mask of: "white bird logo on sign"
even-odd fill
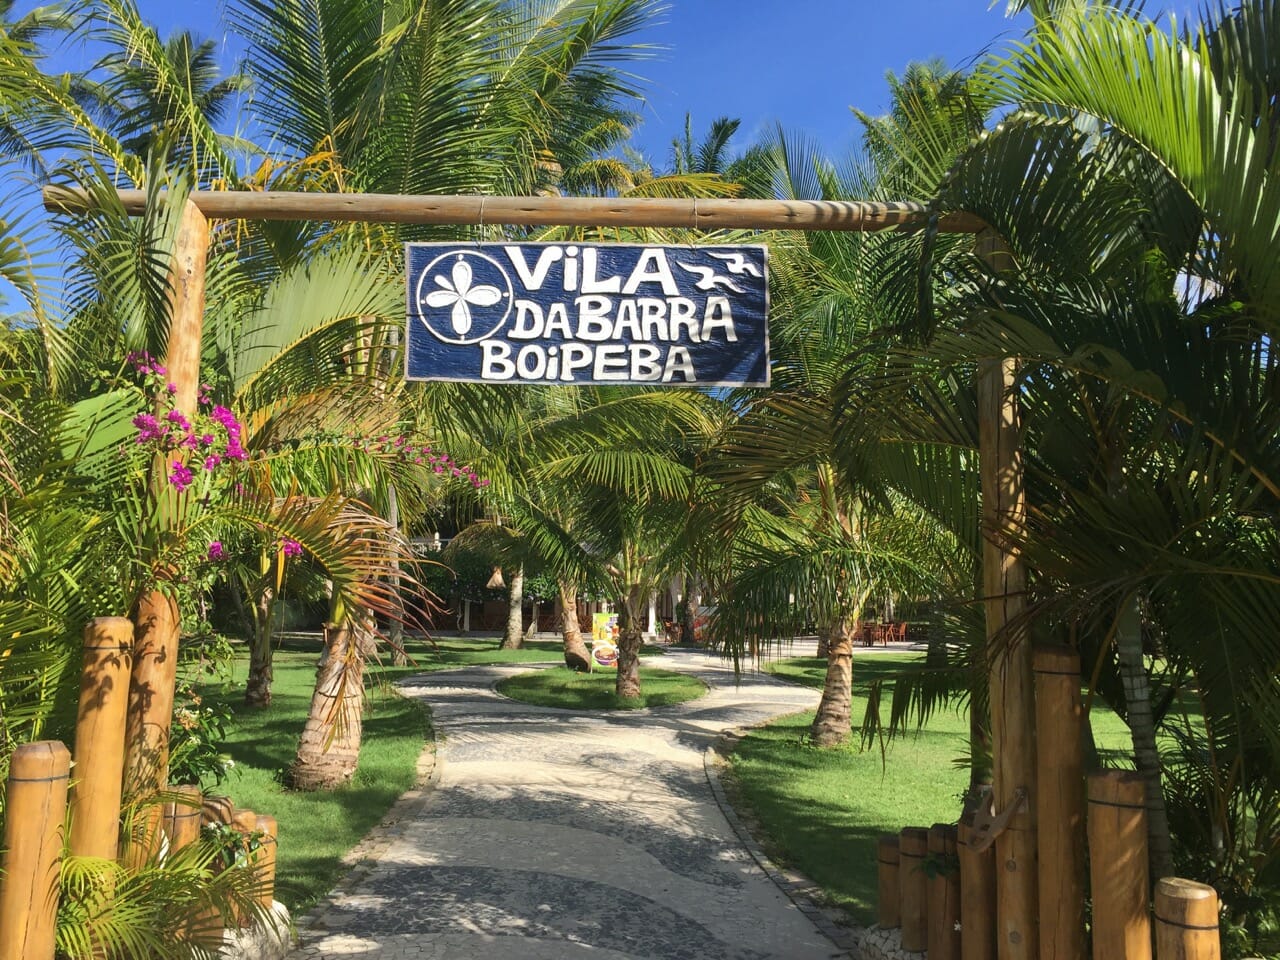
[[[713,289],[717,286],[722,286],[736,293],[744,293],[742,289],[729,278],[717,275],[713,267],[687,264],[683,262],[677,261],[678,266],[690,273],[698,274],[701,278],[695,282],[695,288],[700,291],[708,291]]]
[[[731,253],[717,253],[708,251],[709,256],[726,262],[730,273],[736,275],[746,274],[758,278],[762,277],[761,271],[753,264],[747,262],[744,254],[739,252]]]

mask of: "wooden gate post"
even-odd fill
[[[934,824],[928,835],[928,849],[933,868],[932,875],[928,877],[928,901],[927,948],[928,960],[959,960],[960,954],[960,879],[955,864],[957,849],[957,827],[952,824]]]
[[[975,849],[980,835],[970,824],[962,822],[959,826],[957,852],[960,866],[961,960],[995,960],[997,952],[995,915],[996,893],[996,868],[994,847],[989,847],[980,851]]]
[[[1154,905],[1156,950],[1157,960],[1220,960],[1221,954],[1219,927],[1219,899],[1216,891],[1212,886],[1178,878],[1165,878],[1158,881],[1155,891]]]
[[[897,835],[885,835],[880,838],[877,845],[878,877],[878,926],[883,929],[898,928],[900,921],[899,839]]]
[[[1038,744],[1036,789],[1038,834],[1040,925],[1040,960],[1085,960],[1085,840],[1084,833],[1085,793],[1082,750],[1083,721],[1079,656],[1067,647],[1045,647],[1034,651],[1036,719]]]
[[[41,741],[18,746],[10,759],[5,815],[3,873],[0,877],[0,960],[53,960],[55,951],[56,921],[60,862],[67,805],[70,753],[60,741]]]
[[[1037,850],[1034,785],[1036,772],[1034,687],[1031,644],[1024,627],[1011,627],[1025,610],[1026,573],[1016,541],[1025,530],[1026,516],[1016,358],[993,358],[979,361],[977,381],[985,611],[990,670],[989,683],[993,763],[993,804],[998,814],[1015,809],[1006,829],[996,838],[998,955],[1001,960],[1035,960],[1038,953]],[[989,229],[978,235],[977,252],[997,273],[1012,268],[1012,257],[998,235]]]
[[[156,588],[142,595],[134,615],[136,641],[126,736],[127,747],[125,795],[161,789],[167,780],[169,728],[173,709],[180,617],[175,600]],[[178,231],[171,275],[170,321],[165,362],[168,380],[174,385],[173,408],[191,419],[196,414],[205,294],[205,273],[209,234],[208,219],[190,199],[186,201]],[[163,527],[176,522],[176,494],[168,484],[168,460],[158,456],[152,466],[151,503]]]
[[[903,948],[909,951],[924,951],[927,947],[928,891],[924,862],[928,852],[928,829],[908,826],[899,833],[900,922]]]
[[[114,860],[119,853],[119,829],[125,737],[125,721],[129,692],[133,623],[124,617],[93,618],[85,627],[83,634],[83,660],[74,747],[75,783],[70,792],[71,819],[69,848],[70,854]]]
[[[1088,779],[1088,830],[1093,911],[1092,928],[1094,960],[1151,960],[1147,818],[1145,800],[1145,779],[1137,772],[1112,770],[1091,774]]]

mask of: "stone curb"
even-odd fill
[[[438,749],[439,735],[432,723],[431,735],[417,761],[414,785],[394,802],[382,820],[370,830],[360,842],[345,854],[341,861],[349,869],[307,914],[295,920],[295,929],[300,933],[316,930],[327,930],[323,920],[333,898],[340,894],[352,895],[359,885],[374,869],[382,857],[403,833],[405,822],[415,820],[429,802],[443,772],[444,761]],[[416,678],[406,678],[405,685]]]
[[[749,732],[744,727],[724,732],[704,750],[703,761],[705,776],[721,812],[753,860],[778,888],[819,930],[852,960],[860,958],[859,946],[863,930],[849,922],[842,909],[821,904],[822,889],[807,877],[795,870],[781,868],[771,860],[758,843],[752,830],[730,801],[722,781],[722,772],[735,746]]]

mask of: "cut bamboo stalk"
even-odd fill
[[[256,818],[256,831],[262,834],[261,845],[257,851],[256,866],[259,879],[259,903],[266,910],[270,910],[273,904],[276,869],[278,826],[276,818],[268,815],[261,815]]]
[[[995,960],[997,955],[995,914],[996,894],[996,868],[994,846],[978,852],[974,847],[980,838],[971,825],[962,822],[959,827],[957,853],[960,865],[961,898],[960,902],[961,924],[961,960]]]
[[[883,929],[897,928],[900,923],[899,841],[897,835],[886,835],[879,838],[877,849],[878,873],[878,925]]]
[[[1213,886],[1178,878],[1164,878],[1157,882],[1154,899],[1155,931],[1157,960],[1220,960],[1221,950],[1219,927],[1219,898]]]
[[[924,868],[924,862],[928,852],[928,829],[908,826],[899,833],[900,920],[903,948],[909,951],[923,951],[927,948],[928,898],[927,875]]]
[[[0,875],[0,960],[51,960],[55,956],[59,874],[67,801],[71,754],[60,741],[43,741],[19,745],[11,756],[6,794],[3,871]]]
[[[237,853],[237,858],[243,856],[243,863],[246,870],[251,870],[248,835],[256,833],[258,817],[253,811],[236,809],[232,817],[232,826],[245,836],[240,849]],[[235,926],[244,927],[249,925],[250,919],[237,904],[232,910]]]
[[[1026,571],[1017,545],[1025,530],[1026,516],[1016,358],[998,358],[979,361],[977,389],[983,539],[984,602],[988,651],[993,770],[992,800],[997,813],[1014,810],[1006,829],[996,838],[997,882],[997,943],[999,960],[1035,960],[1038,953],[1037,850],[1035,815],[1035,712],[1031,646],[1020,618],[1025,609]],[[977,253],[998,273],[1012,268],[1012,258],[999,236],[989,230],[979,235]],[[1027,802],[1019,804],[1019,790],[1026,791]]]
[[[955,864],[957,849],[957,827],[952,824],[934,824],[928,834],[928,852],[933,865],[932,875],[928,877],[928,902],[927,951],[929,960],[958,960],[960,952],[960,879]]]
[[[194,786],[171,786],[168,791],[176,798],[165,805],[165,831],[170,840],[170,853],[175,853],[194,843],[199,839],[202,817],[202,796],[199,788]]]
[[[307,220],[457,225],[551,225],[597,227],[682,227],[692,229],[763,229],[867,232],[902,226],[925,226],[929,213],[922,204],[799,200],[537,197],[505,197],[307,193],[276,191],[193,191],[188,198],[210,219]],[[84,189],[51,186],[44,189],[44,206],[51,211],[83,212],[94,207],[94,201]],[[962,212],[941,215],[938,228],[943,232],[978,233],[985,225],[978,217]],[[127,213],[140,214],[145,208],[145,190],[119,190],[119,198]]]
[[[70,791],[71,821],[68,849],[72,855],[114,860],[119,852],[120,814],[125,738],[125,720],[129,694],[133,623],[124,617],[105,617],[92,619],[84,628],[82,669],[74,749],[75,782]]]
[[[1093,960],[1150,960],[1152,953],[1148,894],[1149,888],[1147,823],[1144,779],[1140,774],[1130,771],[1102,771],[1088,776],[1088,835],[1092,898]]]
[[[1045,647],[1034,651],[1037,740],[1037,804],[1040,922],[1040,960],[1085,960],[1087,953],[1085,934],[1085,794],[1082,750],[1083,716],[1080,692],[1080,662],[1077,653],[1066,647]]]

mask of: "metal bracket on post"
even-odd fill
[[[983,852],[993,845],[997,837],[1005,831],[1016,814],[1029,811],[1027,788],[1020,787],[1015,790],[1013,800],[1004,810],[997,814],[992,803],[976,809],[972,825],[975,835],[969,846],[975,852]]]

